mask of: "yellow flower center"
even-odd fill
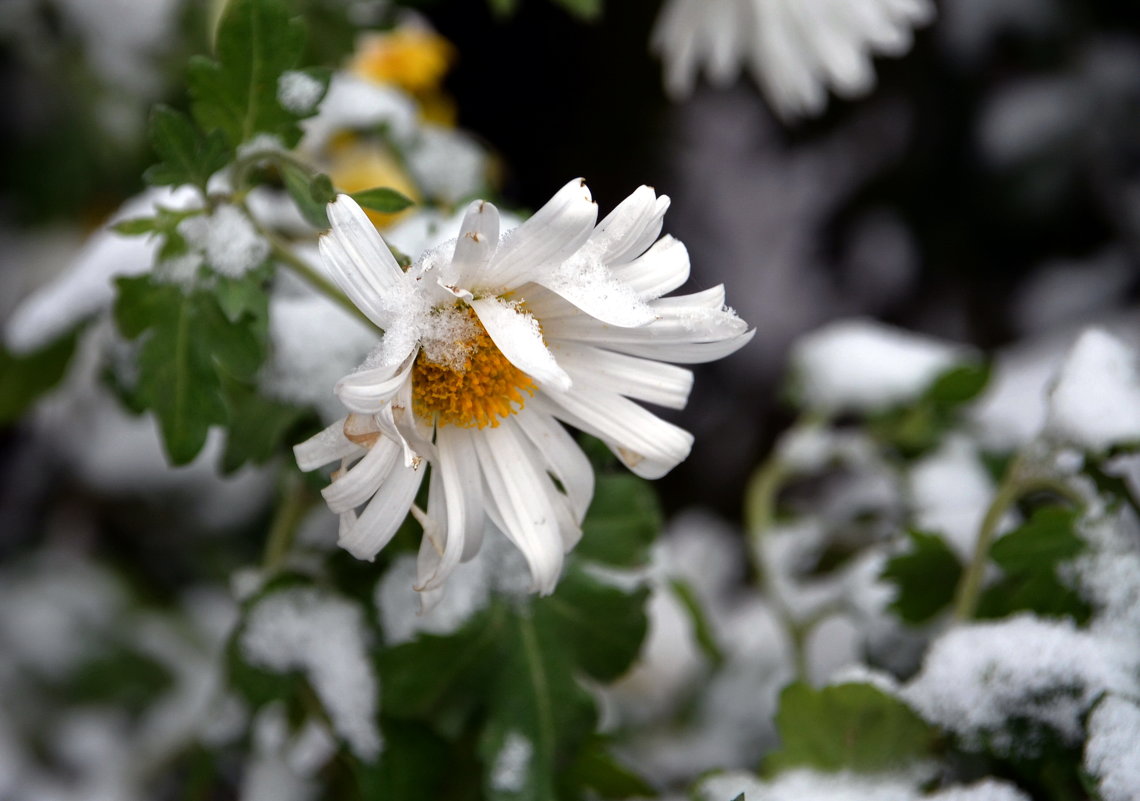
[[[379,83],[394,85],[414,94],[436,91],[455,57],[454,48],[445,38],[431,31],[414,28],[403,28],[386,33],[369,35],[361,38],[351,69],[358,74]]]
[[[533,379],[513,365],[496,346],[470,306],[461,311],[467,315],[469,336],[456,345],[462,355],[447,362],[432,360],[428,350],[420,350],[412,369],[413,410],[419,416],[438,425],[454,425],[462,427],[497,427],[501,419],[515,413],[524,406],[527,395],[533,395],[535,390]]]

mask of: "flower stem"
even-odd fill
[[[290,551],[300,522],[311,505],[312,500],[299,476],[289,472],[283,480],[281,500],[271,525],[262,561],[262,567],[267,575],[275,574],[283,567]]]
[[[1083,506],[1085,501],[1075,490],[1056,478],[1041,476],[1025,475],[1025,460],[1019,455],[1010,464],[981,522],[972,558],[963,575],[955,594],[954,617],[959,623],[972,619],[976,612],[989,553],[1002,519],[1008,511],[1021,497],[1034,492],[1049,492],[1059,496],[1078,507]]]

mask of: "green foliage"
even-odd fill
[[[159,104],[152,110],[149,123],[149,134],[152,145],[161,160],[146,170],[144,180],[149,184],[157,186],[167,185],[176,186],[187,184],[198,186],[204,193],[209,177],[227,164],[232,153],[220,131],[212,130],[207,134],[203,134],[184,113]],[[122,233],[129,233],[118,227]]]
[[[991,548],[990,557],[1006,575],[983,593],[979,606],[979,618],[997,618],[1023,611],[1031,611],[1043,616],[1070,617],[1079,623],[1087,622],[1092,610],[1075,590],[1061,583],[1057,571],[1059,565],[1077,556],[1084,550],[1085,544],[1074,529],[1080,513],[1077,509],[1049,506],[1036,510],[1028,522],[995,542]]]
[[[878,440],[908,457],[920,455],[936,446],[945,434],[958,423],[962,405],[976,398],[986,388],[991,370],[987,364],[963,364],[951,368],[936,378],[920,398],[913,403],[873,415],[868,421],[868,427]]]
[[[324,174],[311,175],[299,166],[286,162],[282,167],[282,176],[286,189],[304,218],[313,227],[323,230],[330,228],[326,208],[328,203],[333,201],[336,195],[330,179]]]
[[[226,473],[233,472],[247,462],[258,464],[263,463],[276,453],[286,434],[306,413],[303,409],[263,398],[257,391],[241,382],[223,376],[228,415],[229,433],[222,459],[221,469]]]
[[[134,391],[140,405],[155,412],[169,460],[176,465],[189,463],[201,451],[210,425],[226,425],[229,416],[222,392],[222,376],[250,380],[264,359],[264,341],[244,318],[236,323],[227,318],[214,295],[201,289],[186,294],[179,286],[156,283],[149,275],[117,279],[118,295],[113,313],[120,331],[129,339],[142,339],[138,360],[138,376]]]
[[[607,799],[648,798],[657,797],[657,792],[645,780],[620,764],[606,751],[604,740],[595,736],[585,745],[571,771],[571,780],[573,784],[594,790],[598,797]]]
[[[934,731],[901,701],[868,684],[849,683],[815,689],[802,681],[787,686],[781,694],[776,723],[781,739],[781,749],[767,755],[764,765],[765,772],[771,774],[798,767],[812,768],[828,772],[847,770],[864,773],[886,771],[930,755],[934,739]]]
[[[165,667],[145,656],[123,646],[116,646],[94,660],[82,665],[64,691],[71,702],[86,705],[118,705],[135,712],[142,710],[161,693],[169,689],[172,684],[172,676]]]
[[[890,607],[905,622],[915,624],[927,622],[951,603],[963,571],[962,563],[939,536],[919,531],[909,531],[908,535],[912,545],[911,549],[890,559],[881,577],[896,586],[897,594]]]
[[[579,557],[617,567],[635,567],[647,563],[649,556],[649,550],[661,525],[661,514],[653,488],[647,481],[627,473],[600,473],[596,479],[594,498],[582,526],[583,536],[575,551]]]
[[[193,116],[204,131],[220,130],[232,148],[260,133],[277,135],[288,148],[294,146],[301,135],[297,123],[300,116],[284,108],[278,100],[278,80],[283,73],[297,67],[303,53],[306,35],[303,23],[297,19],[291,19],[284,3],[279,0],[229,0],[219,24],[216,45],[216,60],[199,56],[191,59],[187,77],[193,101]]]
[[[22,416],[35,400],[52,388],[61,380],[73,355],[81,328],[77,328],[52,342],[28,354],[14,354],[0,344],[0,425],[10,424]]]
[[[939,405],[948,406],[960,405],[976,399],[987,386],[992,370],[987,363],[961,365],[951,368],[937,377],[925,394],[925,398]]]
[[[592,21],[596,20],[601,16],[603,9],[603,0],[555,0],[556,3],[575,16],[586,21]]]
[[[670,589],[682,605],[689,617],[698,644],[705,655],[714,666],[720,666],[724,660],[724,656],[716,640],[704,610],[695,593],[687,582],[675,578],[670,584]]]
[[[394,189],[386,187],[379,187],[352,193],[351,197],[362,206],[383,213],[396,213],[414,205],[414,201]]]

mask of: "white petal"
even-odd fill
[[[576,522],[580,523],[589,507],[594,491],[594,471],[589,461],[572,436],[552,416],[538,409],[527,408],[514,417],[515,422],[535,447],[538,454],[542,457],[545,469],[549,470],[563,486]]]
[[[484,516],[482,478],[479,460],[471,437],[480,435],[452,426],[442,426],[437,433],[439,456],[432,469],[438,471],[446,510],[446,542],[441,557],[428,576],[420,572],[417,590],[431,590],[440,587],[460,561],[471,558],[478,551],[485,523]]]
[[[590,236],[596,219],[597,208],[583,179],[575,179],[563,187],[552,199],[521,225],[503,235],[494,257],[481,278],[481,288],[495,290],[510,290],[529,280],[543,268],[560,263],[570,257]]]
[[[397,291],[402,281],[403,272],[371,222],[352,198],[346,195],[339,195],[337,200],[327,205],[331,227],[330,231],[322,235],[319,242],[320,250],[337,284],[362,311],[384,329],[392,318],[391,304],[385,300]]]
[[[400,453],[400,446],[384,437],[380,437],[364,456],[346,472],[321,491],[323,497],[332,512],[341,513],[354,509],[372,497],[397,464]]]
[[[414,362],[415,352],[404,359],[402,364],[360,370],[341,379],[335,387],[336,394],[347,408],[355,412],[365,414],[375,414],[390,405],[393,397],[409,379]]]
[[[510,362],[537,381],[565,388],[570,387],[570,378],[558,364],[544,342],[537,321],[530,315],[498,298],[472,299],[471,304],[495,345]]]
[[[641,186],[622,202],[598,224],[589,240],[589,244],[607,264],[622,264],[640,255],[655,241],[660,234],[664,215],[670,203],[667,196],[658,197],[651,187]]]
[[[462,222],[453,257],[441,280],[454,287],[482,286],[481,277],[492,255],[498,246],[500,231],[500,218],[497,208],[489,202],[478,200],[470,205]]]
[[[657,417],[635,403],[616,394],[597,391],[583,392],[549,390],[531,401],[537,401],[541,408],[547,408],[557,417],[586,432],[602,439],[628,468],[641,477],[652,479],[660,478],[686,458],[691,449],[693,438],[688,432]],[[551,406],[545,406],[547,397]]]
[[[523,554],[531,573],[535,588],[544,595],[552,594],[560,574],[563,558],[562,538],[558,530],[558,520],[538,476],[530,469],[525,468],[530,458],[523,449],[533,447],[528,443],[522,443],[516,437],[513,426],[501,425],[483,430],[473,439],[487,485],[490,503],[488,508],[499,520],[504,533]]]
[[[342,459],[350,457],[362,452],[363,448],[345,437],[343,431],[345,417],[337,421],[309,439],[297,445],[293,449],[299,469],[306,472]]]
[[[667,235],[659,240],[638,258],[630,262],[612,268],[615,278],[645,299],[657,298],[679,287],[688,279],[690,272],[690,261],[687,249],[679,240]]]
[[[371,561],[390,540],[404,520],[419,488],[424,471],[421,463],[411,468],[397,464],[371,500],[364,512],[348,525],[342,527],[338,544],[359,559]]]
[[[690,370],[658,361],[643,359],[582,344],[555,342],[551,347],[559,362],[572,378],[576,392],[588,391],[592,388],[610,391],[635,399],[666,407],[679,409],[685,406],[694,381]]]
[[[718,341],[681,343],[649,344],[624,344],[619,347],[621,351],[630,355],[656,360],[661,360],[679,364],[694,364],[715,361],[732,354],[748,343],[756,333],[755,329]]]

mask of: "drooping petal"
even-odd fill
[[[558,341],[550,346],[559,362],[572,378],[576,390],[582,392],[604,389],[635,399],[666,407],[679,409],[685,406],[694,381],[690,370],[658,361],[638,358],[588,345]]]
[[[381,436],[362,458],[342,475],[321,491],[329,509],[335,513],[340,513],[354,509],[372,497],[396,464],[400,454],[400,446]]]
[[[443,283],[455,287],[483,286],[482,276],[488,263],[498,246],[500,231],[500,218],[497,208],[491,203],[480,200],[470,204],[463,220],[451,263],[445,270],[441,279]]]
[[[537,381],[559,387],[570,388],[570,378],[558,364],[544,342],[538,323],[532,315],[497,297],[473,299],[471,305],[495,345],[510,362]]]
[[[422,565],[418,577],[417,591],[438,589],[459,563],[474,556],[481,544],[484,525],[484,509],[482,479],[479,460],[469,431],[455,426],[443,426],[436,432],[439,457],[433,468],[439,475],[446,520],[444,543],[438,561],[430,565],[431,570],[425,574],[426,565]]]
[[[564,186],[552,199],[521,225],[503,235],[495,255],[481,277],[481,288],[498,291],[512,289],[532,278],[536,271],[565,261],[585,243],[593,229],[597,214],[597,208],[583,179],[575,179]]]
[[[628,468],[641,477],[652,479],[660,478],[688,456],[694,439],[690,433],[660,418],[633,402],[614,393],[599,391],[585,393],[560,391],[551,389],[535,397],[531,402],[585,432],[601,438]]]
[[[525,557],[536,589],[543,595],[552,594],[560,574],[563,560],[563,547],[556,514],[537,475],[529,469],[519,469],[530,460],[522,448],[531,446],[520,441],[511,424],[485,429],[473,439],[488,489],[488,512],[500,521],[503,532]]]
[[[386,328],[393,317],[392,297],[400,288],[403,274],[397,262],[368,218],[352,198],[346,195],[339,195],[336,200],[327,206],[331,229],[320,237],[319,246],[322,257],[331,270],[335,282],[370,319],[382,328]]]
[[[594,489],[594,471],[588,459],[572,436],[550,415],[537,409],[528,408],[514,418],[519,427],[531,442],[543,461],[543,468],[550,471],[560,482],[569,501],[575,522],[580,524],[592,500]]]
[[[335,385],[335,392],[345,406],[353,412],[365,414],[375,414],[390,406],[392,398],[409,379],[415,358],[415,352],[407,356],[402,362],[394,365],[359,370],[344,377]]]
[[[345,418],[342,418],[300,444],[294,446],[293,450],[298,466],[302,471],[307,472],[327,464],[357,455],[363,451],[362,447],[348,439],[344,434]]]
[[[343,526],[338,544],[359,559],[372,561],[376,555],[390,540],[405,518],[418,490],[425,472],[421,462],[407,468],[397,462],[364,511],[349,525]]]

